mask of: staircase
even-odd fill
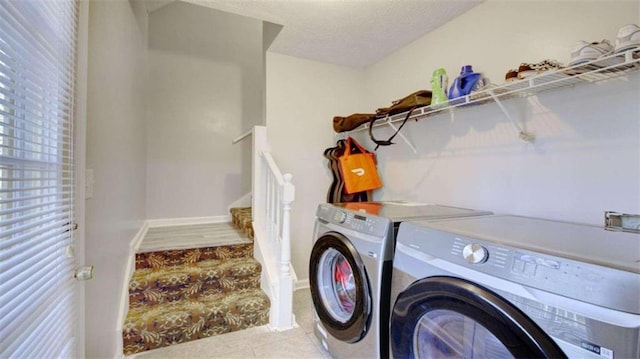
[[[198,248],[160,250],[137,253],[135,270],[129,283],[129,308],[123,327],[123,342],[124,354],[128,355],[211,336],[267,324],[269,320],[270,300],[260,287],[262,265],[253,258],[253,231],[250,208],[231,209],[233,223],[238,229],[226,223],[214,225],[178,226],[158,230],[159,234],[150,229],[143,243],[149,238],[169,238],[172,230],[192,236],[206,238],[207,242],[225,242],[225,238],[241,236],[243,240],[225,244]]]

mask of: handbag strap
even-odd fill
[[[394,143],[392,141],[394,137],[398,134],[405,124],[413,111],[417,106],[410,109],[407,113],[403,121],[393,135],[386,140],[377,140],[374,136],[372,131],[374,123],[379,118],[373,117],[369,124],[369,135],[372,141],[377,145],[373,151],[377,150],[379,146],[388,146]],[[382,118],[388,118],[388,114],[387,116]]]
[[[347,139],[347,143],[344,155],[350,155],[351,153],[351,145],[355,145],[360,151],[360,153],[368,153],[368,151],[362,146],[353,138],[350,135]]]
[[[339,157],[346,156],[350,155],[351,149],[352,138],[349,136],[346,141],[345,145],[345,149],[342,156]]]

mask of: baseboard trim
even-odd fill
[[[117,325],[116,330],[118,340],[117,341],[118,347],[116,353],[116,358],[124,358],[123,349],[122,332],[124,321],[129,305],[128,301],[129,295],[129,282],[135,268],[135,254],[139,247],[149,228],[148,221],[145,221],[139,230],[130,242],[130,246],[125,273],[122,283],[120,306],[118,313]]]
[[[223,223],[231,221],[231,215],[224,215],[222,216],[200,217],[169,218],[165,219],[157,219],[147,220],[148,228],[153,228],[170,226],[185,225],[192,225],[214,223]]]
[[[309,279],[302,279],[304,280],[300,280],[296,281],[294,288],[294,291],[301,289],[305,289],[310,287],[310,284]]]
[[[132,258],[134,257],[135,253],[139,248],[147,232],[150,227],[148,223],[148,221],[145,221],[138,232],[131,241],[130,244],[130,252],[131,250],[129,257]]]

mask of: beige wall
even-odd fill
[[[177,2],[166,6],[151,13],[149,23],[149,79],[147,89],[148,100],[146,117],[147,125],[147,214],[149,219],[216,216],[227,215],[227,207],[251,189],[250,140],[233,145],[232,140],[255,125],[264,123],[263,107],[264,97],[264,71],[262,47],[262,21],[230,14],[195,5]]]
[[[511,1],[491,0],[483,3],[391,55],[367,69],[368,85],[372,92],[369,106],[374,107],[419,89],[431,89],[432,70],[441,67],[445,68],[451,82],[460,73],[460,67],[467,64],[473,65],[474,70],[482,72],[495,84],[503,83],[505,73],[523,62],[534,63],[546,59],[554,59],[564,63],[569,62],[571,49],[578,40],[599,41],[606,38],[613,42],[618,29],[625,24],[640,22],[640,12],[637,1]]]
[[[332,178],[323,154],[324,149],[331,146],[332,131],[331,122],[334,115],[347,113],[355,108],[361,108],[365,101],[364,75],[362,70],[311,61],[267,52],[267,129],[269,142],[274,156],[282,171],[293,175],[293,182],[296,187],[296,198],[291,212],[292,263],[299,279],[306,279],[308,275],[308,260],[312,244],[311,238],[317,204],[326,201],[326,194]]]
[[[96,1],[90,3],[88,77],[87,128],[87,152],[86,167],[95,171],[94,197],[86,201],[86,263],[95,265],[94,280],[85,282],[86,358],[114,358],[121,336],[116,330],[122,283],[131,240],[145,221],[145,166],[144,85],[146,70],[146,14],[143,2],[115,1]]]
[[[635,74],[626,80],[590,85],[547,93],[527,100],[509,101],[504,105],[538,137],[533,145],[519,140],[513,127],[495,104],[457,110],[454,118],[442,115],[407,124],[402,131],[417,148],[417,155],[397,137],[394,146],[378,149],[377,156],[385,187],[374,195],[376,199],[402,199],[471,207],[499,212],[597,224],[601,224],[605,209],[640,213],[640,142],[639,75]],[[445,67],[452,81],[463,64],[472,64],[496,83],[502,83],[506,71],[524,62],[537,62],[546,58],[567,62],[572,47],[577,40],[598,41],[604,38],[614,40],[618,28],[627,23],[639,23],[638,2],[570,2],[516,2],[490,1],[480,5],[363,71],[317,63],[275,54],[267,54],[267,121],[270,141],[282,169],[293,173],[297,192],[293,208],[293,262],[299,279],[306,279],[315,207],[323,201],[331,179],[321,152],[335,143],[331,123],[332,116],[371,111],[418,89],[430,89],[431,72],[438,67]],[[355,136],[370,148],[374,148],[365,132],[355,132]],[[386,129],[377,129],[378,136],[385,139],[392,133]]]
[[[636,213],[640,211],[640,136],[639,117],[640,81],[637,73],[625,79],[548,92],[525,100],[512,100],[505,103],[511,114],[538,138],[532,145],[519,140],[513,126],[495,104],[457,110],[453,119],[447,114],[409,123],[402,131],[419,150],[416,155],[399,138],[396,145],[378,150],[378,158],[385,185],[375,196],[379,199],[407,199],[466,206],[494,211],[602,225],[605,209]],[[567,63],[573,46],[577,40],[598,41],[605,38],[614,42],[618,28],[629,23],[639,23],[639,2],[579,2],[521,2],[490,1],[480,5],[366,70],[369,88],[373,91],[370,108],[420,88],[430,88],[431,70],[445,66],[451,80],[458,75],[460,65],[471,64],[496,83],[503,83],[505,71],[523,62],[536,62],[548,58]],[[390,136],[388,128],[375,132],[381,139]],[[357,136],[372,147],[367,135],[361,132]]]

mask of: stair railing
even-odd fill
[[[263,264],[262,288],[268,293],[271,300],[270,325],[274,330],[285,330],[293,328],[295,324],[292,307],[293,301],[293,288],[295,280],[295,273],[292,268],[291,261],[290,218],[291,205],[295,198],[295,188],[292,183],[292,174],[282,174],[269,150],[267,139],[266,127],[256,125],[253,129],[252,189],[252,212],[254,229],[255,257]]]

